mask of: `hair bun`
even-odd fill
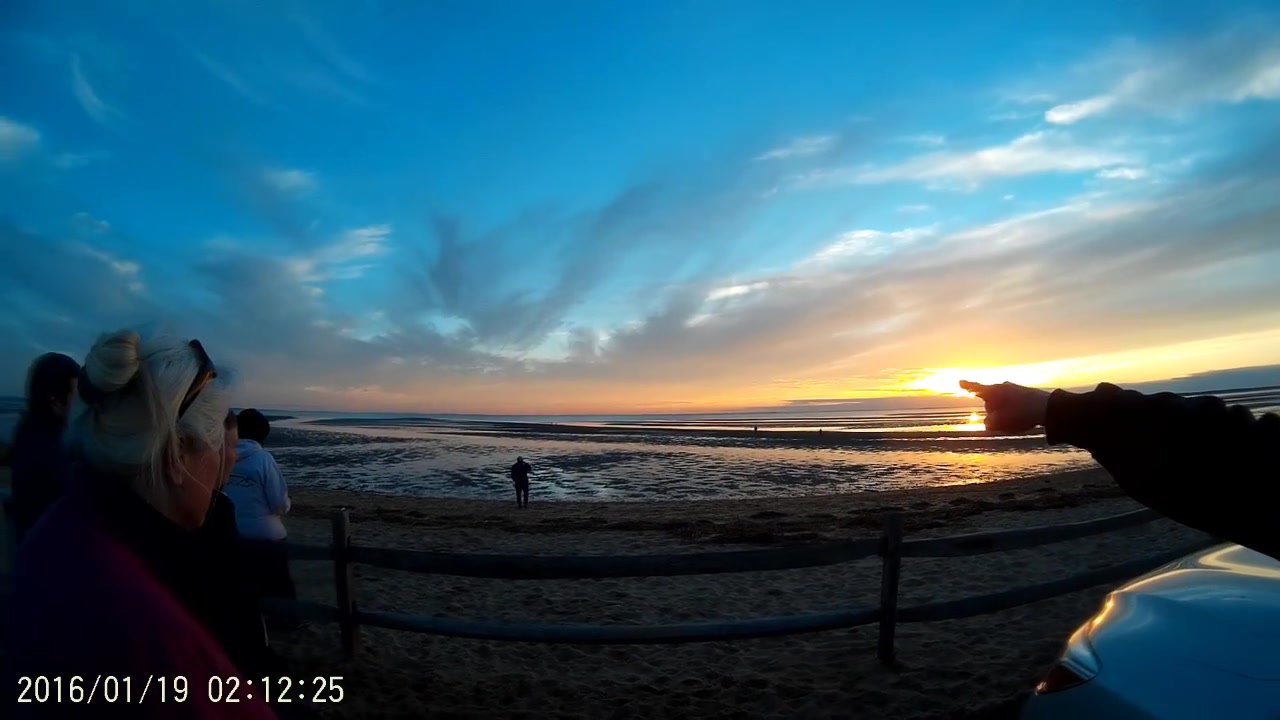
[[[103,395],[117,391],[126,385],[137,375],[142,363],[140,353],[141,338],[137,332],[128,329],[101,335],[90,350],[83,367],[84,375],[92,387],[87,396],[82,388],[81,395],[87,397],[95,393]]]

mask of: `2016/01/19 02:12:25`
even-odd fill
[[[242,680],[235,677],[211,677],[208,683],[208,697],[210,701],[232,703],[252,700],[256,697],[277,703],[305,702],[316,703],[341,703],[345,696],[341,684],[343,676],[316,676],[312,678],[268,677]]]

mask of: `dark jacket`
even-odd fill
[[[19,677],[86,677],[85,693],[97,675],[131,678],[128,690],[121,679],[117,702],[130,692],[133,704],[90,703],[77,706],[71,716],[230,720],[275,718],[274,714],[258,697],[235,704],[209,702],[206,689],[210,677],[249,677],[240,672],[181,597],[188,584],[184,577],[199,570],[191,533],[177,527],[127,489],[78,474],[70,481],[67,494],[52,506],[19,550],[14,573],[14,593],[9,613],[6,670],[11,703],[18,701]],[[185,676],[190,689],[185,703],[174,702],[172,685],[166,703],[155,681],[142,699],[147,677]],[[63,704],[12,704],[10,718],[59,718],[69,715]]]
[[[62,441],[65,424],[56,417],[34,415],[27,413],[16,428],[11,455],[12,474],[11,479],[12,498],[7,508],[14,525],[17,538],[20,542],[35,523],[63,492],[67,473],[67,457]]]
[[[249,572],[252,566],[244,556],[244,548],[236,528],[234,503],[223,493],[218,493],[204,526],[193,533],[193,548],[200,559],[190,564],[191,572],[183,572],[176,581],[179,598],[218,640],[236,666],[251,677],[280,674],[280,660],[269,647],[262,618],[261,603]]]
[[[1069,444],[1089,451],[1131,497],[1178,522],[1280,559],[1280,507],[1272,497],[1270,485],[1280,480],[1280,416],[1267,414],[1257,417],[1244,406],[1228,406],[1221,398],[1205,396],[1188,398],[1168,393],[1146,395],[1104,383],[1091,392],[1077,394],[1059,390],[1050,396],[1045,427],[1049,444]]]
[[[531,471],[531,466],[526,461],[519,461],[511,466],[510,475],[516,485],[527,485],[529,482],[529,475]]]

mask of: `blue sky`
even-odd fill
[[[98,332],[153,319],[203,339],[217,361],[237,368],[250,405],[481,412],[615,412],[743,407],[938,389],[958,371],[1048,384],[1108,380],[1133,382],[1277,362],[1280,349],[1280,203],[1280,18],[1260,3],[899,3],[891,6],[825,2],[278,2],[19,2],[0,25],[0,57],[9,78],[0,88],[0,293],[9,343],[0,352],[0,392],[19,391],[26,362],[47,348],[82,356]]]

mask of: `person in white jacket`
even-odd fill
[[[287,485],[273,455],[261,446],[270,432],[269,420],[257,409],[245,409],[238,414],[239,441],[236,446],[236,461],[223,490],[234,504],[236,528],[247,550],[245,557],[253,566],[250,570],[263,596],[295,598],[295,589],[290,575],[286,545],[287,531],[283,521],[291,506]]]

